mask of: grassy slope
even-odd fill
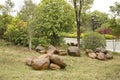
[[[120,80],[120,55],[116,54],[114,54],[114,59],[105,61],[100,61],[95,59],[91,59],[85,56],[84,53],[83,53],[81,57],[75,57],[67,56],[63,56],[64,59],[67,64],[67,66],[65,70],[57,70],[59,71],[49,70],[37,71],[32,69],[24,64],[25,60],[25,59],[30,56],[37,56],[41,55],[37,53],[33,51],[34,52],[29,52],[26,48],[13,46],[4,46],[4,41],[1,41],[0,39],[0,43],[2,43],[0,47],[0,80]]]

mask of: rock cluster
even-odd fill
[[[48,47],[48,50],[47,50],[42,46],[37,46],[35,50],[40,53],[43,54],[44,54],[48,53],[48,55],[51,51],[52,53],[51,48],[55,47],[51,45],[51,46]],[[67,55],[67,51],[63,50],[61,50],[55,49],[55,51],[51,54],[56,54],[62,56]]]
[[[36,57],[31,57],[26,59],[26,64],[32,67],[33,69],[38,70],[52,69],[54,70],[63,69],[67,66],[65,62],[63,60],[59,55],[55,55],[54,53],[56,49],[54,46],[49,46],[48,50],[46,52],[48,53],[44,54],[40,55],[42,56]]]
[[[98,48],[94,51],[90,49],[86,49],[86,53],[88,56],[89,57],[93,59],[95,59],[95,58],[100,60],[104,60],[111,59],[113,58],[112,53],[109,52],[103,48]]]

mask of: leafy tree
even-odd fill
[[[34,11],[34,10],[36,6],[32,1],[33,0],[25,0],[24,3],[24,5],[21,10],[18,14],[20,18],[21,19],[26,22],[27,22],[27,27],[28,33],[29,39],[28,37],[29,47],[30,52],[31,51],[32,45],[32,40],[33,34],[31,34],[35,32],[33,32],[34,30],[33,25],[34,27],[33,23]]]
[[[92,3],[93,3],[93,0],[73,0],[73,2],[75,13],[76,22],[77,32],[77,37],[78,47],[80,47],[80,29],[81,23],[82,19],[81,21],[82,17],[82,13],[84,13],[90,8]]]
[[[110,10],[112,13],[112,17],[110,21],[110,27],[112,28],[112,32],[114,36],[116,36],[115,42],[114,40],[113,42],[113,51],[115,51],[116,47],[115,48],[117,39],[119,39],[120,35],[120,22],[119,17],[120,19],[120,3],[116,2],[115,2],[113,6],[110,6]]]
[[[10,14],[10,11],[11,13],[13,6],[14,8],[14,3],[10,0],[6,0],[4,5],[0,5],[0,10],[1,14],[0,19],[1,20],[0,23],[0,37],[3,38],[3,35],[6,30],[7,26],[11,21],[12,17],[13,18]]]
[[[61,32],[67,32],[71,31],[74,24],[74,19],[73,15],[74,17],[73,9],[70,4],[69,4],[64,0],[42,0],[40,4],[38,6],[36,10],[36,15],[39,15],[34,19],[36,19],[35,22],[37,23],[36,27],[37,25],[36,31],[39,32],[35,34],[40,37],[45,36],[46,36],[47,40],[52,44],[55,45],[59,45],[62,39],[61,38]]]
[[[112,28],[113,32],[114,36],[115,35],[118,39],[120,35],[120,19],[119,21],[120,13],[120,3],[116,2],[115,2],[114,6],[110,6],[110,11],[111,11],[113,16],[110,22],[110,27]]]
[[[101,12],[96,10],[96,11],[93,12],[89,14],[91,16],[95,16],[94,20],[95,24],[95,29],[99,28],[103,25],[102,24],[108,23],[109,19],[108,14]]]
[[[115,2],[113,6],[110,6],[110,10],[113,14],[113,17],[120,16],[120,3],[119,2]]]
[[[4,37],[5,39],[10,41],[17,45],[21,45],[26,46],[28,45],[27,39],[27,35],[26,31],[27,33],[26,29],[27,31],[26,24],[26,23],[21,20],[17,17],[16,17],[12,19],[10,24],[8,24],[8,26],[5,33],[4,32]]]
[[[2,14],[5,14],[10,15],[11,11],[12,13],[12,9],[14,6],[14,2],[13,2],[10,0],[6,0],[5,3],[6,4],[1,6],[1,10]]]

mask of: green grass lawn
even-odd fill
[[[10,45],[6,44],[4,41],[0,40],[0,75],[0,80],[120,80],[120,55],[118,54],[114,54],[114,59],[105,61],[101,61],[96,59],[91,59],[86,56],[83,51],[81,57],[80,57],[62,56],[67,64],[67,65],[66,69],[62,70],[46,70],[38,71],[34,70],[30,67],[25,65],[25,60],[27,57],[34,56],[39,56],[40,54],[33,51],[31,52],[29,52],[27,48]]]

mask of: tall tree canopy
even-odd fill
[[[14,8],[14,3],[10,0],[6,0],[4,5],[0,5],[0,14],[1,12],[0,19],[0,37],[4,38],[3,37],[3,35],[7,28],[7,25],[11,22],[12,16],[10,14],[12,11],[13,6]]]
[[[1,6],[1,10],[2,14],[6,14],[10,15],[10,12],[12,12],[12,8],[14,7],[14,2],[13,2],[10,0],[6,0],[4,5],[1,5],[0,8]]]
[[[40,4],[38,6],[36,10],[36,15],[37,29],[39,33],[36,34],[40,36],[42,35],[46,36],[48,40],[49,40],[51,44],[56,45],[60,43],[61,37],[60,38],[61,32],[66,32],[71,31],[74,24],[74,15],[72,6],[69,4],[64,0],[42,0]]]
[[[113,34],[117,37],[115,38],[119,38],[120,36],[120,19],[119,21],[120,17],[120,3],[116,2],[115,3],[113,6],[110,6],[110,11],[111,11],[113,16],[112,17],[111,22],[110,20],[111,27],[113,31]]]
[[[109,22],[109,19],[108,14],[102,12],[95,10],[97,11],[92,11],[94,12],[90,13],[90,16],[95,16],[94,21],[95,25],[94,28],[97,29],[95,28],[99,28],[103,25],[101,24],[104,24]]]
[[[115,2],[113,6],[110,6],[110,10],[113,14],[115,16],[120,16],[120,3],[119,2]]]

